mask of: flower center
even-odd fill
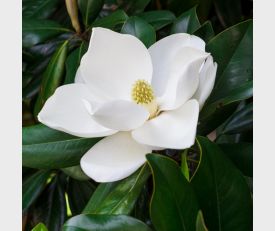
[[[149,111],[150,115],[149,119],[151,119],[155,117],[159,114],[158,107],[153,91],[152,86],[145,80],[137,80],[134,84],[132,90],[132,99],[135,103],[140,104],[146,108]]]

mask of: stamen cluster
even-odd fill
[[[132,100],[136,102],[138,104],[147,104],[151,103],[154,99],[154,95],[153,90],[151,86],[147,81],[143,80],[137,80],[133,86],[132,91]]]

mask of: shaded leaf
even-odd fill
[[[186,149],[181,155],[181,170],[186,179],[189,181],[190,177],[189,174],[189,170],[187,162],[187,155],[188,149]]]
[[[251,143],[234,143],[230,144],[219,144],[220,147],[223,151],[231,160],[239,170],[241,170],[244,175],[252,177],[253,175],[253,144]]]
[[[206,43],[215,36],[215,34],[212,26],[211,21],[206,21],[201,27],[196,30],[193,34],[203,39]]]
[[[104,0],[78,0],[78,5],[81,12],[82,17],[84,25],[87,27],[95,20],[103,6],[104,2]]]
[[[45,19],[49,17],[57,8],[59,1],[60,0],[23,0],[22,3],[22,15],[24,18],[28,18]]]
[[[65,173],[65,174],[79,181],[85,181],[89,179],[90,179],[83,171],[80,166],[81,165],[78,165],[74,166],[60,169]]]
[[[100,187],[102,184],[98,187],[96,191],[93,195],[83,212],[85,213],[102,214],[130,214],[136,202],[145,183],[150,175],[150,171],[148,165],[144,165],[140,169],[130,176],[120,181],[115,184],[111,183],[104,184],[104,186]],[[106,185],[110,184],[110,186]]]
[[[150,212],[152,221],[155,228],[159,231],[176,231],[180,230],[185,231],[194,231],[195,229],[196,217],[199,209],[196,197],[191,186],[182,173],[180,168],[175,161],[167,157],[156,154],[149,154],[146,156],[152,171],[154,183],[154,191],[152,196]]]
[[[148,11],[138,14],[139,17],[143,19],[154,27],[155,30],[158,30],[168,25],[173,22],[176,18],[174,14],[170,11],[164,10],[158,10],[154,11]]]
[[[252,202],[250,193],[246,182],[240,171],[235,167],[216,144],[211,142],[206,138],[202,137],[198,137],[198,141],[201,149],[201,158],[199,166],[195,174],[191,180],[191,183],[195,190],[201,208],[204,215],[206,226],[211,230],[218,230],[216,231],[228,230],[243,231],[252,230]]]
[[[201,211],[199,211],[197,216],[196,225],[196,231],[208,231],[208,230],[204,222],[204,220],[203,215]]]
[[[36,225],[31,231],[48,231],[47,227],[42,223],[40,223]]]
[[[66,32],[70,32],[70,30],[61,26],[61,25],[54,21],[48,20],[31,19],[27,18],[23,18],[22,23],[22,39],[23,47],[30,47],[39,43],[45,42],[47,40],[62,33]]]
[[[74,83],[75,77],[78,67],[79,67],[82,56],[85,54],[88,48],[88,44],[84,42],[82,42],[79,48],[76,49],[72,52],[70,54],[67,58],[66,61],[65,66],[66,64],[66,74],[64,82],[64,84],[67,84]]]
[[[123,25],[128,18],[127,14],[123,11],[124,10],[119,9],[107,16],[99,19],[92,23],[92,27],[101,27],[108,28],[112,30],[116,30]]]
[[[43,77],[41,85],[39,94],[35,104],[34,112],[35,116],[37,116],[47,99],[53,94],[56,89],[60,84],[62,80],[65,68],[65,62],[68,50],[68,41],[65,41],[56,51],[53,55],[43,75]]]
[[[178,33],[187,33],[191,34],[197,30],[200,26],[200,23],[196,13],[196,7],[194,7],[180,15],[174,22],[171,30],[171,34]]]
[[[129,14],[131,15],[143,12],[143,11],[148,4],[149,4],[151,0],[124,0],[122,4],[123,9]]]
[[[85,207],[92,195],[96,188],[94,184],[89,181],[80,181],[70,178],[68,184],[67,192],[68,194],[68,199],[71,211],[73,215],[75,215],[80,214]]]
[[[49,177],[51,172],[50,171],[46,171],[42,170],[30,176],[25,180],[23,181],[22,192],[22,208],[24,212],[34,201],[35,201],[42,191],[46,185],[46,182]]]
[[[101,231],[120,231],[124,230],[139,231],[150,231],[150,229],[147,225],[136,219],[128,216],[122,215],[106,215],[86,214],[81,214],[70,219],[65,223],[63,227],[63,231],[96,231],[94,230]]]

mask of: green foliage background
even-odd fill
[[[252,231],[252,197],[253,157],[252,153],[253,133],[253,81],[252,74],[253,54],[252,1],[248,0],[89,0],[78,0],[68,13],[65,2],[60,0],[23,0],[22,80],[23,134],[22,170],[23,182],[22,197],[23,230],[50,231],[116,230],[197,231]],[[214,89],[200,114],[196,143],[192,148],[185,150],[167,150],[162,153],[146,155],[148,162],[136,172],[127,178],[118,182],[98,184],[87,177],[79,167],[79,161],[83,154],[100,139],[75,137],[49,128],[37,122],[36,116],[45,102],[53,93],[58,86],[74,82],[74,77],[82,56],[86,52],[92,28],[98,26],[133,35],[137,37],[148,47],[158,40],[170,34],[184,32],[197,35],[207,43],[206,50],[211,53],[218,64],[218,71]],[[212,141],[205,137],[211,133]]]

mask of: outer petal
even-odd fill
[[[213,60],[212,56],[209,56],[206,61],[201,70],[199,76],[199,85],[197,90],[193,97],[195,99],[198,101],[200,106],[200,110],[201,110],[206,100],[209,96],[213,89],[215,81],[217,68],[217,64],[213,62]]]
[[[98,89],[113,99],[123,99],[127,100],[131,98],[131,90],[132,86],[136,80],[141,79],[151,82],[152,74],[152,65],[150,56],[148,51],[141,41],[131,35],[122,34],[103,28],[93,28],[93,32],[90,41],[89,49],[82,59],[80,64],[81,74],[85,81],[87,83],[94,89]]]
[[[85,84],[85,82],[81,74],[80,69],[81,68],[78,68],[75,76],[75,83],[81,83]]]
[[[46,102],[44,106],[40,112],[38,116],[38,120],[42,123],[54,129],[60,130],[70,134],[82,137],[97,137],[106,136],[117,132],[101,125],[94,121],[86,109],[82,101],[83,99],[92,100],[96,100],[99,102],[100,99],[95,98],[89,91],[85,85],[80,83],[78,84],[70,84],[59,87],[55,92]]]
[[[114,100],[94,107],[86,101],[86,106],[91,115],[95,121],[102,125],[111,129],[122,131],[128,131],[136,128],[140,126],[148,119],[150,115],[148,111],[143,107],[132,102],[123,100]]]
[[[140,143],[152,146],[167,148],[176,149],[182,149],[187,148],[193,145],[195,140],[196,130],[198,118],[199,110],[199,105],[197,101],[193,99],[188,101],[182,106],[178,110],[168,111],[164,112],[157,117],[147,122],[141,127],[133,131],[132,130],[132,135],[135,140]]]
[[[179,34],[174,34],[166,37],[160,40],[154,44],[149,48],[149,52],[151,56],[154,70],[153,75],[152,84],[154,88],[156,95],[159,96],[163,95],[169,78],[169,82],[173,73],[171,73],[171,65],[176,61],[183,67],[185,63],[175,59],[175,57],[182,49],[187,47],[199,50],[204,52],[205,48],[205,44],[203,40],[196,36],[183,33],[177,33]]]
[[[80,163],[83,170],[87,175],[93,179],[98,182],[110,182],[120,180],[128,176],[137,170],[146,160],[145,155],[153,151],[147,146],[139,144],[133,140],[129,132],[120,132],[116,134],[105,138],[100,141],[89,150],[82,158]]]
[[[167,66],[169,80],[167,81],[164,93],[158,100],[160,105],[160,110],[170,110],[178,108],[182,105],[193,96],[196,91],[199,84],[199,71],[205,59],[209,54],[196,49],[190,48],[184,48],[178,52]],[[159,87],[156,84],[155,88]]]

